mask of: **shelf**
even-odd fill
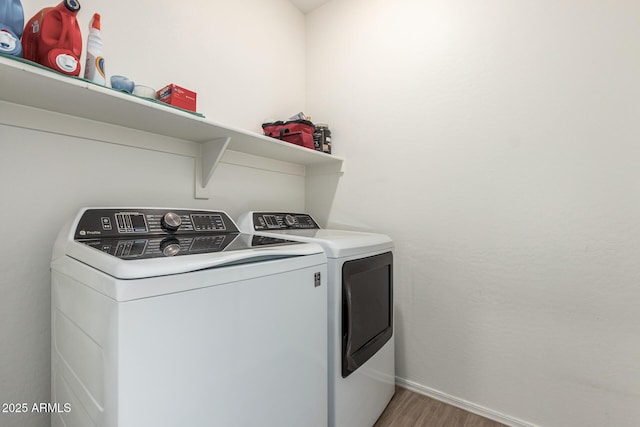
[[[303,165],[306,174],[342,173],[343,159],[338,157],[300,147],[252,132],[216,123],[204,117],[157,102],[118,91],[77,78],[66,76],[23,60],[0,56],[0,79],[4,82],[0,95],[0,123],[84,137],[87,133],[104,135],[91,137],[95,139],[107,139],[115,126],[160,136],[162,138],[138,138],[134,141],[123,138],[111,142],[153,150],[193,156],[196,160],[196,198],[206,198],[206,190],[216,166],[227,150],[278,161]],[[46,112],[82,119],[84,126],[66,126],[63,131],[57,120],[21,120],[19,116],[31,108]],[[9,114],[10,104],[27,107],[16,114]],[[197,148],[193,149],[187,148],[180,142],[195,143]],[[92,131],[81,131],[89,127]],[[32,112],[35,118],[39,112]],[[173,144],[170,139],[179,140]]]

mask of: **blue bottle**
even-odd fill
[[[0,53],[5,54],[22,57],[22,46],[20,40],[24,27],[24,11],[20,0],[0,0]]]

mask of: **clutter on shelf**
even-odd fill
[[[64,74],[74,76],[80,76],[80,65],[79,61],[82,51],[82,35],[76,17],[80,9],[80,3],[75,0],[65,0],[56,6],[44,8],[35,14],[26,24],[22,38],[23,50],[23,57],[27,60],[35,62]]]
[[[23,33],[24,25],[24,12],[20,0],[3,0],[0,4],[0,53],[18,57],[22,57],[23,48],[20,39]]]
[[[315,125],[310,119],[310,117],[301,112],[285,120],[267,120],[262,124],[262,128],[265,135],[293,144],[329,154],[331,154],[331,132],[327,124],[324,123]]]
[[[82,33],[76,18],[81,8],[79,0],[63,0],[55,6],[45,7],[39,11],[25,23],[24,11],[20,0],[0,0],[0,55],[9,57],[18,61],[55,71],[71,77],[77,77],[107,88],[110,81],[112,89],[132,94],[144,99],[159,102],[203,116],[196,112],[196,92],[174,84],[169,84],[158,91],[148,86],[137,84],[126,76],[114,74],[108,79],[105,72],[105,61],[103,56],[103,41],[101,29],[101,14],[94,13],[90,22],[86,43],[86,63],[82,74],[80,60],[83,47]]]
[[[174,84],[169,84],[157,92],[158,100],[159,100],[168,104],[174,106],[187,110],[195,112],[196,110],[196,101],[197,93]]]
[[[90,24],[89,34],[87,38],[86,61],[84,76],[85,79],[92,81],[97,84],[106,85],[105,71],[104,64],[104,59],[102,55],[103,43],[101,33],[101,15],[95,12]]]

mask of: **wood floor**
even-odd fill
[[[373,427],[505,427],[505,425],[436,400],[400,387],[396,387],[395,395],[376,423]]]

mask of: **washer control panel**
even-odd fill
[[[304,213],[262,212],[253,212],[253,225],[255,231],[274,230],[299,229],[318,229],[320,228],[311,215]]]
[[[239,231],[235,224],[225,212],[218,211],[183,210],[137,209],[88,209],[82,215],[75,230],[74,239],[79,240],[108,237],[120,237],[144,235],[159,235],[216,234],[238,233]]]
[[[168,257],[248,250],[258,247],[284,245],[295,245],[300,243],[277,238],[257,236],[240,233],[238,227],[225,212],[217,211],[174,209],[118,208],[97,209],[91,208],[84,211],[79,219],[74,232],[74,240],[78,243],[83,244],[123,260],[131,260]]]
[[[220,235],[188,235],[165,237],[160,236],[138,237],[125,238],[105,237],[82,240],[79,242],[124,260],[165,257],[171,257],[179,255],[187,255],[216,252],[222,252],[233,243],[238,234],[222,234]]]

